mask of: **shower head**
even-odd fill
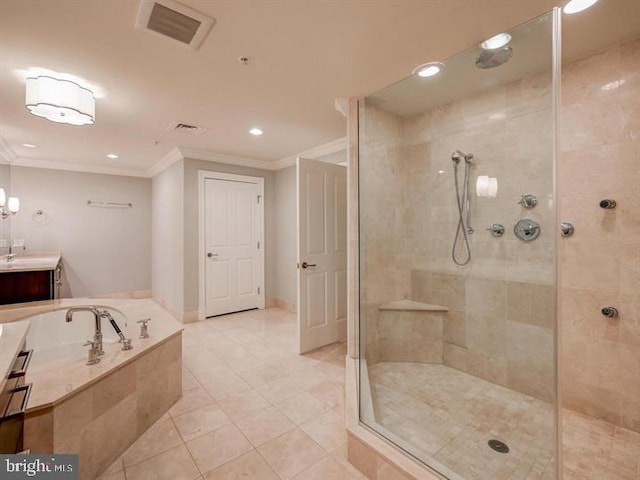
[[[473,158],[473,154],[472,153],[466,154],[459,150],[457,150],[452,153],[451,158],[451,159],[456,165],[460,163],[461,159],[462,160],[469,164],[471,163]]]
[[[458,150],[457,150],[453,152],[451,156],[451,160],[456,164],[460,163],[461,160],[464,160],[465,156],[465,154]]]
[[[477,58],[475,62],[476,67],[482,69],[488,69],[500,66],[508,62],[511,58],[513,54],[513,49],[510,47],[503,47],[503,48],[492,50],[484,50]]]

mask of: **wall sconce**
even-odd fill
[[[35,77],[26,78],[26,88],[25,107],[34,115],[42,117],[54,122],[75,125],[93,124],[95,120],[95,99],[92,91],[70,80],[55,78],[51,76],[42,75]]]
[[[0,214],[3,220],[9,217],[9,215],[15,215],[19,210],[19,199],[16,197],[10,197],[7,199],[4,189],[0,187]]]

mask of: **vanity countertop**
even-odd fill
[[[16,356],[22,347],[30,324],[29,320],[25,320],[4,324],[0,324],[0,391],[3,389],[8,375],[13,367]]]
[[[7,261],[7,255],[0,257],[0,273],[30,271],[55,270],[61,258],[60,252],[46,253],[36,253],[17,254],[12,260]]]

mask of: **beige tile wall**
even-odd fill
[[[563,399],[565,407],[640,432],[640,91],[640,38],[563,66],[561,121],[558,170],[558,186],[561,218],[573,222],[576,227],[575,235],[560,242],[560,313],[562,333]],[[602,306],[615,305],[621,313],[618,318],[608,319],[599,314]],[[612,197],[618,204],[615,210],[599,209],[599,200]]]
[[[554,223],[552,125],[550,74],[540,74],[496,89],[438,107],[419,115],[403,119],[368,103],[361,109],[360,192],[362,282],[368,363],[373,364],[379,361],[425,361],[419,349],[411,347],[417,338],[431,338],[434,332],[429,322],[403,320],[396,322],[398,332],[390,333],[393,320],[380,315],[376,308],[380,303],[405,298],[449,307],[449,312],[443,315],[442,335],[431,340],[442,341],[443,363],[480,377],[547,400],[552,399],[554,388],[553,319],[554,245],[556,230]],[[457,222],[451,153],[457,149],[474,153],[475,163],[471,171],[472,225],[476,231],[472,238],[473,259],[467,267],[457,267],[450,258]],[[525,243],[515,238],[511,230],[519,218],[533,218],[542,225],[542,234],[535,242]],[[498,176],[499,190],[497,199],[476,198],[474,185],[478,175]],[[526,210],[516,203],[527,193],[536,194],[540,204],[533,210]],[[503,223],[507,231],[501,239],[493,237],[485,229],[493,222]],[[410,324],[413,334],[406,334]],[[405,332],[403,343],[399,332]]]
[[[402,206],[403,187],[402,122],[398,117],[369,105],[359,108],[360,135],[359,139],[360,159],[360,169],[359,190],[360,198],[359,221],[367,227],[360,230],[361,320],[360,331],[362,355],[371,363],[380,361],[378,305],[407,297],[409,288],[409,272],[407,268],[406,251],[403,247],[404,231],[404,212]]]

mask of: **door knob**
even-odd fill
[[[316,264],[310,264],[305,261],[305,262],[302,263],[302,268],[305,269],[309,267],[315,267],[318,265]]]
[[[207,257],[211,258],[213,257],[217,257],[218,255],[219,254],[214,254],[210,252],[208,252],[207,255]]]

